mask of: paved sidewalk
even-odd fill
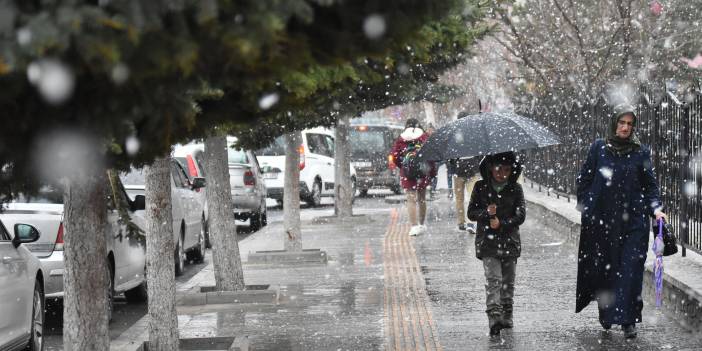
[[[281,266],[244,264],[246,284],[268,284],[279,292],[278,304],[255,304],[179,307],[179,326],[181,337],[226,336],[248,335],[252,350],[485,350],[489,349],[532,350],[702,350],[702,340],[647,304],[639,339],[626,342],[620,331],[602,332],[597,320],[595,308],[589,308],[580,314],[573,314],[576,266],[575,248],[565,241],[563,235],[544,226],[534,211],[528,209],[527,221],[522,228],[523,257],[519,260],[515,301],[515,329],[504,331],[501,338],[491,339],[487,334],[487,319],[484,312],[484,276],[481,262],[474,257],[473,235],[456,230],[452,203],[442,195],[428,205],[428,233],[414,238],[406,235],[409,228],[402,204],[383,204],[384,208],[363,210],[366,215],[351,222],[303,222],[303,242],[305,248],[321,248],[329,254],[328,265]],[[240,242],[243,260],[250,251],[282,249],[281,224],[276,223]],[[198,285],[213,285],[211,264],[187,283],[177,286],[181,292]],[[144,335],[145,318],[118,339],[134,341]]]

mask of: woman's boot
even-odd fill
[[[629,324],[625,325],[622,325],[622,329],[624,333],[625,338],[629,339],[636,338],[637,336],[637,332],[635,324]]]

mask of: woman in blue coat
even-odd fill
[[[616,324],[621,325],[627,339],[636,337],[636,323],[640,323],[643,304],[641,294],[645,260],[647,252],[651,216],[667,218],[662,211],[658,185],[653,172],[649,147],[641,144],[634,131],[636,124],[636,116],[631,106],[622,105],[615,107],[607,138],[596,140],[590,147],[587,159],[580,171],[577,181],[577,192],[578,206],[581,213],[581,231],[579,245],[576,302],[576,314],[594,300],[598,302],[600,324],[606,331]]]

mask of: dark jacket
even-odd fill
[[[479,172],[479,167],[480,159],[477,157],[473,157],[469,158],[453,159],[447,161],[447,167],[449,174],[453,174],[459,177],[466,178],[472,177],[474,175]]]
[[[508,180],[507,184],[498,195],[491,185],[492,179],[489,167],[492,162],[492,156],[487,156],[481,161],[479,169],[482,179],[475,183],[471,196],[467,214],[469,219],[477,222],[477,233],[475,242],[477,258],[490,257],[504,258],[509,257],[519,257],[521,253],[521,243],[519,227],[525,220],[525,202],[522,187],[516,182],[522,171],[522,164],[516,158],[512,166],[513,171]],[[496,216],[500,221],[500,227],[496,230],[490,228],[490,217],[487,211],[487,206],[494,202],[497,206]]]
[[[607,321],[617,324],[627,324],[641,321],[641,310],[643,305],[640,299],[641,289],[648,243],[650,218],[661,204],[657,182],[653,172],[649,148],[644,145],[625,154],[619,154],[609,149],[604,140],[598,139],[591,145],[587,158],[580,171],[577,181],[577,193],[578,207],[581,211],[581,232],[579,241],[576,309],[578,313],[600,294],[610,291],[616,298],[616,305],[611,309],[613,314],[603,317]]]

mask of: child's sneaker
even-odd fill
[[[418,236],[416,235],[420,234],[421,229],[419,225],[414,225],[416,226],[412,226],[409,232],[409,235],[412,236]]]
[[[423,234],[426,233],[427,229],[426,225],[422,224],[420,224],[419,227],[420,227],[420,231],[419,234]]]
[[[474,223],[468,223],[466,226],[466,230],[471,234],[475,234],[476,232],[476,224]]]

